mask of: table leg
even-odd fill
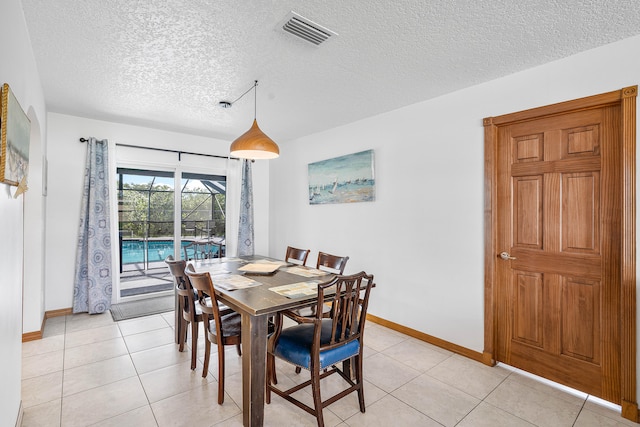
[[[266,374],[266,352],[267,330],[267,315],[253,316],[242,312],[242,362],[243,402],[243,425],[246,427],[254,427],[263,426],[264,418],[264,401]]]

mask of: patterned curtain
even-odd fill
[[[109,210],[109,191],[110,183],[108,171],[108,140],[99,141],[92,137],[88,142],[84,183],[84,192],[82,202],[78,245],[76,258],[74,288],[73,313],[87,312],[91,314],[100,313],[110,309],[112,296],[111,242]]]
[[[253,196],[252,185],[251,160],[245,159],[242,172],[241,197],[238,242],[238,256],[247,256],[254,255],[254,234],[253,211]]]

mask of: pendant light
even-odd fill
[[[250,129],[232,142],[230,149],[230,156],[249,159],[272,159],[279,157],[279,147],[274,141],[261,131],[257,123],[256,117],[257,101],[257,87],[258,81],[256,80],[253,87],[254,93],[254,118],[253,123]]]

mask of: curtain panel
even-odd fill
[[[238,256],[247,256],[254,255],[254,227],[253,204],[252,176],[251,169],[251,160],[244,159],[242,167],[242,176],[239,225],[238,238]]]
[[[113,279],[111,256],[112,251],[111,244],[109,194],[110,187],[108,153],[108,140],[99,141],[92,137],[88,141],[84,182],[75,270],[73,306],[73,313],[87,312],[91,314],[101,313],[111,308]]]

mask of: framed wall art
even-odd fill
[[[30,133],[30,121],[18,102],[7,83],[1,87],[0,98],[0,132],[1,136],[0,143],[0,182],[16,186],[28,175],[29,155]]]
[[[309,186],[309,204],[319,204],[344,203],[375,201],[374,150],[367,150],[360,152],[308,164]]]

